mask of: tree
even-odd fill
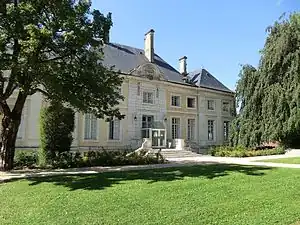
[[[240,113],[233,122],[231,128],[231,144],[236,145],[240,144],[250,147],[256,146],[265,142],[278,141],[284,145],[291,146],[300,145],[300,13],[294,13],[287,17],[283,16],[272,26],[267,28],[268,34],[264,47],[261,52],[261,58],[257,69],[250,65],[245,65],[242,67],[236,91],[237,103],[240,107]]]
[[[0,109],[3,114],[1,140],[1,156],[0,169],[9,170],[13,168],[13,161],[15,149],[15,143],[23,109],[26,99],[37,92],[41,92],[46,98],[68,104],[77,110],[94,114],[99,118],[110,118],[114,116],[120,119],[124,118],[117,107],[122,98],[119,89],[123,79],[111,68],[104,67],[101,62],[103,56],[102,47],[107,39],[112,25],[111,14],[105,16],[97,10],[91,10],[91,1],[83,0],[28,0],[24,1],[14,0],[5,4],[7,8],[0,10]],[[15,104],[10,108],[6,100],[14,93],[18,93]]]
[[[41,149],[46,157],[47,162],[51,163],[54,158],[60,153],[70,151],[71,145],[73,140],[72,133],[74,130],[74,115],[75,117],[74,111],[70,108],[64,106],[59,102],[51,102],[50,106],[43,108],[40,113],[40,127]]]

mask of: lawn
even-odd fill
[[[296,169],[270,168],[233,165],[206,165],[198,166],[139,171],[106,173],[89,175],[63,176],[36,178],[29,178],[25,180],[17,180],[0,184],[0,199],[1,203],[0,218],[0,224],[26,225],[45,224],[49,225],[66,224],[103,224],[107,225],[122,224],[134,225],[159,224],[227,224],[231,225],[260,224],[291,224],[300,220],[300,170]]]
[[[289,158],[285,158],[273,159],[265,160],[261,160],[259,161],[268,162],[279,163],[294,164],[300,164],[300,157],[290,157]]]

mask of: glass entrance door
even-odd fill
[[[166,145],[166,131],[161,129],[152,129],[152,147],[165,147]]]

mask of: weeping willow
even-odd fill
[[[230,140],[231,146],[242,145],[248,147],[256,146],[266,142],[277,141],[286,146],[300,146],[300,13],[293,13],[286,17],[282,17],[271,26],[267,28],[268,35],[266,39],[264,47],[261,51],[261,56],[259,64],[256,68],[248,64],[242,66],[237,84],[236,93],[236,103],[239,108],[239,112],[236,118],[231,125]]]

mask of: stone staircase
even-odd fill
[[[202,155],[200,154],[198,154],[194,152],[185,150],[166,149],[162,149],[161,152],[161,153],[165,159],[177,158],[194,157],[198,157]]]

